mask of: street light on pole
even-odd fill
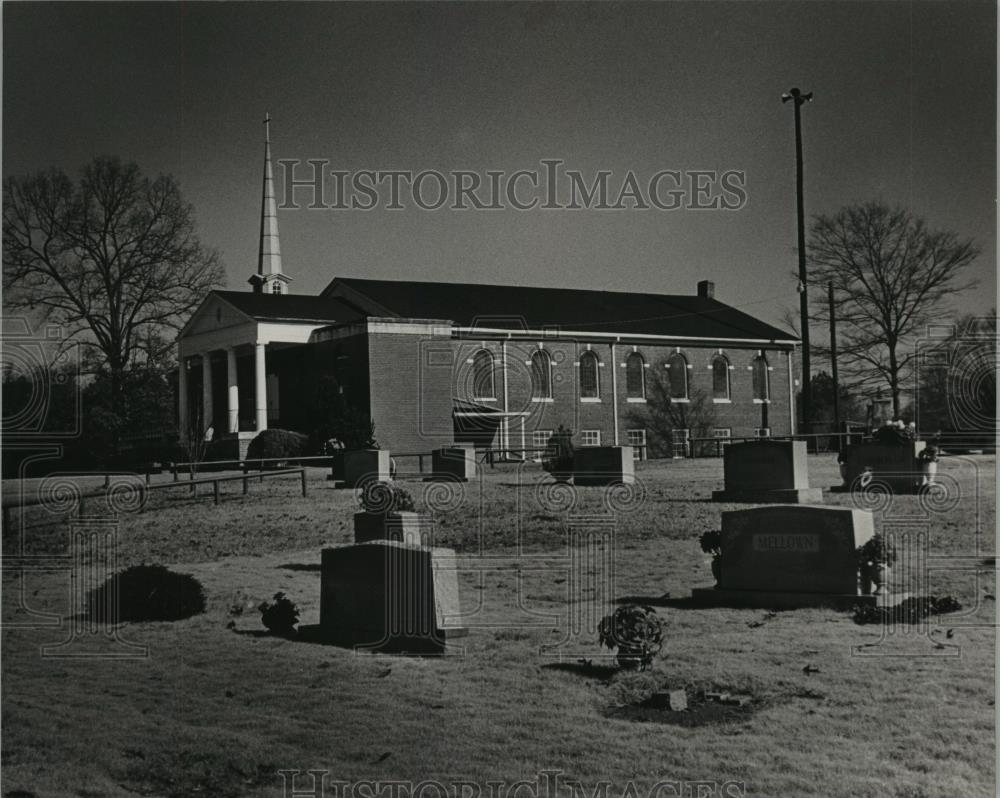
[[[803,104],[812,100],[813,92],[803,93],[797,88],[792,88],[781,97],[783,103],[793,100],[794,112],[796,154],[797,221],[799,281],[802,353],[802,421],[806,433],[810,432],[811,414],[810,357],[807,280],[805,249],[805,230],[803,188],[803,166],[800,109]]]

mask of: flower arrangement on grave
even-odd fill
[[[407,490],[396,482],[373,481],[365,483],[360,493],[359,502],[365,512],[376,514],[385,514],[393,512],[416,512],[416,506],[413,498]]]
[[[636,605],[625,605],[620,607],[611,615],[605,616],[598,625],[599,644],[612,650],[618,648],[616,659],[621,669],[634,670],[645,670],[651,665],[654,657],[662,649],[665,623],[651,607]]]
[[[711,568],[713,576],[719,585],[721,578],[722,535],[720,530],[710,530],[705,532],[699,537],[699,541],[702,551],[707,554],[711,555]]]
[[[295,633],[295,626],[299,620],[299,612],[296,605],[281,591],[275,593],[273,603],[265,602],[261,603],[258,608],[261,613],[261,619],[264,626],[273,634],[283,636],[289,636]]]
[[[572,475],[573,469],[574,448],[572,441],[572,431],[560,425],[558,429],[550,436],[542,463],[543,468],[557,479],[563,480],[568,478]]]
[[[936,441],[930,443],[918,453],[918,460],[922,463],[936,463],[939,461],[940,449]]]
[[[864,544],[856,549],[857,558],[862,584],[862,592],[867,594],[870,590],[870,585],[874,582],[876,594],[881,591],[887,579],[887,572],[897,559],[897,553],[894,547],[881,533],[877,533]]]
[[[911,422],[907,425],[903,420],[894,420],[874,432],[873,438],[877,443],[893,446],[904,446],[913,442],[916,437],[916,428],[915,423]]]

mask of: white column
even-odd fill
[[[254,386],[256,430],[259,432],[267,429],[266,384],[266,368],[265,343],[255,343],[255,352]]]
[[[228,413],[228,433],[239,433],[239,401],[238,382],[237,361],[235,348],[231,347],[227,349],[227,363],[228,397],[227,405]]]
[[[178,411],[179,437],[182,442],[187,441],[188,427],[188,409],[187,358],[182,355],[179,358],[178,381]]]
[[[212,370],[210,353],[206,352],[202,354],[202,372],[203,388],[202,407],[203,413],[200,434],[204,434],[213,423],[214,414],[212,388]]]

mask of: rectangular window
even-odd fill
[[[627,443],[633,447],[633,455],[635,460],[642,460],[646,459],[646,429],[631,429],[626,431],[627,439]]]
[[[731,428],[713,428],[713,437],[723,439],[730,439],[732,436],[732,432]]]
[[[601,446],[601,430],[581,430],[581,446]]]
[[[532,448],[537,449],[545,449],[548,445],[553,431],[549,429],[540,429],[532,432]],[[543,452],[539,451],[532,452],[532,459],[539,461],[543,458]]]
[[[769,427],[762,428],[754,428],[754,438],[769,438],[771,434],[771,431]]]
[[[672,456],[674,459],[689,457],[689,443],[690,431],[687,429],[673,429],[671,432]]]

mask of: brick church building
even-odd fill
[[[632,444],[643,457],[673,454],[686,437],[747,437],[794,432],[794,386],[792,359],[796,338],[715,299],[713,283],[703,280],[694,294],[676,295],[336,277],[318,296],[290,294],[290,278],[282,272],[269,145],[266,141],[259,261],[248,291],[212,291],[178,336],[180,434],[207,434],[232,446],[231,456],[242,455],[257,431],[275,427],[309,433],[316,425],[309,397],[324,385],[373,422],[380,446],[399,453],[425,452],[456,441],[514,451],[541,447],[561,424],[573,430],[576,446]]]

